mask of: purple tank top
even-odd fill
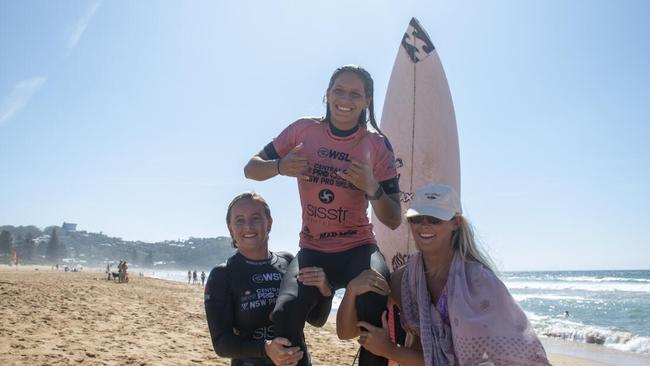
[[[442,319],[447,325],[451,325],[449,320],[448,303],[448,295],[447,286],[445,285],[436,305],[436,308],[440,314]]]

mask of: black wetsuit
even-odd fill
[[[282,283],[280,294],[272,317],[275,327],[276,335],[290,340],[293,345],[299,345],[306,350],[306,345],[302,336],[305,320],[309,321],[308,315],[319,307],[318,302],[321,297],[317,289],[313,287],[303,285],[294,279],[300,268],[315,266],[323,268],[331,285],[335,289],[345,288],[349,282],[365,270],[370,268],[378,272],[388,279],[389,271],[385,263],[383,256],[375,244],[369,244],[338,253],[324,253],[308,249],[301,249],[286,271],[287,277]],[[356,301],[357,318],[379,327],[383,326],[381,320],[382,312],[386,310],[387,296],[380,295],[374,292],[368,292],[357,296]],[[389,361],[362,348],[359,355],[359,366],[385,366]],[[307,366],[310,364],[301,360],[298,366]]]
[[[264,341],[274,338],[273,326],[269,315],[274,308],[282,279],[293,256],[285,252],[271,253],[270,259],[260,261],[247,259],[238,252],[228,259],[226,263],[215,267],[210,273],[205,289],[205,307],[208,324],[214,349],[218,356],[232,358],[231,366],[269,366],[274,365],[264,352]],[[309,317],[308,321],[315,326],[322,326],[326,321],[330,311],[332,297],[326,298],[321,296],[321,300]],[[306,351],[304,358],[310,365],[309,356]],[[304,335],[301,334],[301,343],[304,343]]]

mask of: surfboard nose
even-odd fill
[[[435,48],[430,38],[426,32],[414,16],[409,23],[402,39],[402,45],[413,63],[417,63],[427,57]]]

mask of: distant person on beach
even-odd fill
[[[202,271],[201,274],[201,285],[203,286],[205,285],[205,281],[206,275],[204,271]]]
[[[122,266],[123,262],[121,259],[117,267],[118,269],[118,283],[121,283],[123,279],[122,270]]]
[[[119,275],[119,282],[122,283],[128,282],[128,275],[127,270],[128,268],[127,263],[124,259],[124,261],[120,261],[120,264],[118,265]]]
[[[192,275],[193,283],[193,284],[197,284],[198,280],[197,272],[198,271],[194,270]]]
[[[111,274],[110,265],[111,264],[107,263],[106,271],[107,275],[107,280],[110,281],[111,279]]]
[[[128,274],[128,267],[126,259],[123,263],[122,268],[123,266],[123,282],[127,282],[129,281]]]
[[[223,264],[216,267],[211,271],[206,284],[204,297],[206,314],[214,351],[221,357],[232,358],[231,366],[245,366],[296,365],[301,359],[306,361],[307,366],[311,364],[308,353],[285,338],[276,337],[273,325],[269,316],[274,307],[280,288],[281,281],[293,256],[289,253],[269,251],[268,244],[269,235],[273,221],[271,215],[269,206],[261,196],[255,193],[244,193],[234,198],[228,207],[226,221],[235,248],[238,251]],[[297,278],[306,286],[313,286],[320,294],[320,302],[309,315],[309,322],[315,326],[322,326],[326,321],[330,311],[333,294],[322,269],[317,267],[307,267]],[[300,344],[304,342],[304,336],[301,332]]]
[[[191,270],[188,270],[188,284],[192,283],[191,282],[192,274]]]
[[[363,68],[355,65],[347,65],[336,69],[330,78],[325,95],[326,107],[325,116],[321,118],[301,118],[288,126],[249,161],[245,167],[245,177],[260,181],[283,175],[297,178],[302,210],[302,221],[299,244],[301,249],[287,271],[278,301],[272,316],[277,334],[288,339],[294,344],[301,341],[305,320],[313,307],[318,304],[320,296],[317,290],[300,285],[295,278],[305,268],[315,266],[323,268],[335,289],[346,287],[349,281],[370,267],[385,277],[390,273],[379,250],[367,212],[369,204],[381,223],[393,229],[401,224],[398,177],[393,151],[388,139],[381,133],[375,120],[373,96],[374,83],[370,74]],[[375,325],[381,326],[381,315],[386,306],[386,296],[375,293],[364,293],[359,298],[358,317]],[[359,359],[360,366],[387,365],[387,360],[362,350]]]
[[[404,365],[514,365],[550,365],[543,347],[533,330],[525,314],[493,271],[491,261],[477,246],[471,226],[463,216],[459,196],[452,187],[440,184],[433,184],[418,189],[406,216],[418,251],[410,256],[406,265],[392,273],[390,287],[382,275],[371,270],[365,271],[348,285],[337,315],[337,331],[342,339],[357,337],[363,348]],[[407,332],[406,347],[398,347],[390,341],[388,322],[384,312],[381,328],[356,319],[355,297],[365,292],[374,292],[391,297],[400,307],[402,325]]]
[[[565,311],[564,313],[564,317],[567,317],[567,319],[570,315],[569,311]]]

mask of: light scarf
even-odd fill
[[[430,294],[427,287],[426,276],[420,252],[410,257],[402,278],[401,295],[401,323],[407,332],[418,335],[421,340],[423,353],[426,366],[446,366],[455,364],[452,340],[452,330],[442,319],[438,310],[431,300]]]
[[[402,278],[401,291],[401,304],[402,324],[407,331],[420,337],[426,366],[455,365],[497,366],[504,365],[550,365],[543,348],[524,313],[512,297],[503,283],[488,269],[476,262],[464,261],[457,252],[454,256],[450,269],[447,284],[450,327],[443,322],[437,308],[432,304],[427,285],[422,255],[418,252],[410,257]]]

